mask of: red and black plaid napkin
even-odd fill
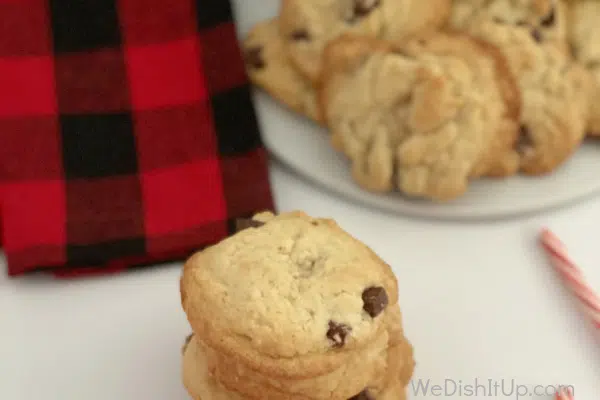
[[[264,209],[273,209],[265,156],[233,21],[229,0],[0,0],[0,196],[3,243],[10,276],[47,268],[62,276],[114,271],[132,266],[183,258],[200,247],[224,238],[233,228],[232,219]]]

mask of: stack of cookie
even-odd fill
[[[598,1],[528,0],[437,0],[435,5],[419,0],[283,0],[278,17],[258,24],[249,32],[244,45],[249,75],[252,81],[292,109],[327,127],[331,135],[331,145],[350,160],[353,179],[364,189],[376,192],[399,191],[409,196],[441,201],[452,200],[466,193],[471,182],[479,178],[503,178],[519,173],[537,176],[547,174],[564,164],[580,146],[587,132],[600,134],[600,108],[590,99],[600,98],[600,74],[596,86],[589,71],[597,67],[600,55],[585,34],[593,30],[600,37],[600,7]]]
[[[300,211],[276,215],[264,213],[255,216],[236,234],[192,256],[185,265],[181,281],[181,300],[193,331],[183,349],[183,381],[191,397],[197,400],[259,399],[264,400],[398,400],[405,399],[406,386],[412,375],[414,364],[411,345],[404,336],[398,302],[397,281],[391,269],[367,247],[346,233],[333,220],[312,218]]]

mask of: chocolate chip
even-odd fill
[[[354,396],[347,400],[375,400],[375,398],[369,393],[367,389],[366,389]]]
[[[240,218],[236,220],[236,232],[238,232],[244,230],[248,228],[256,228],[264,225],[264,222],[259,221],[251,219],[244,218]]]
[[[523,20],[518,20],[520,21],[517,21],[516,25],[520,27],[523,27],[528,25],[527,21]]]
[[[310,36],[307,30],[297,30],[293,32],[292,31],[291,38],[295,41],[308,41],[310,40]]]
[[[366,16],[372,12],[376,8],[380,5],[380,0],[354,0],[354,9],[353,11],[355,16],[359,18]]]
[[[494,17],[493,20],[495,23],[500,24],[504,24],[505,22],[504,20],[498,17]]]
[[[525,125],[520,127],[520,134],[516,144],[516,149],[519,154],[524,155],[534,144],[531,138],[530,131]]]
[[[329,321],[328,330],[326,335],[329,340],[333,342],[333,347],[337,348],[345,346],[345,340],[347,336],[352,330],[350,326],[332,321]]]
[[[555,24],[556,16],[555,9],[554,6],[547,16],[541,19],[540,24],[545,27],[550,27],[554,25]]]
[[[538,29],[533,29],[531,33],[532,36],[536,42],[540,43],[542,42],[542,38],[541,34]]]
[[[362,296],[363,304],[364,302],[363,308],[371,317],[375,317],[381,313],[385,309],[388,304],[388,297],[386,292],[383,287],[369,287],[363,291]]]
[[[246,63],[256,69],[260,69],[264,68],[266,64],[263,58],[262,51],[263,51],[262,47],[255,47],[248,49],[245,53],[245,59]]]

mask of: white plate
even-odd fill
[[[254,93],[265,143],[268,149],[282,161],[302,175],[337,193],[370,206],[411,216],[443,219],[474,220],[514,217],[567,205],[600,192],[600,143],[586,143],[571,160],[553,174],[545,177],[517,177],[501,180],[482,180],[474,182],[465,196],[446,204],[434,204],[430,202],[408,199],[397,193],[385,195],[370,193],[357,186],[350,177],[348,161],[329,146],[327,132],[305,118],[292,113],[259,90]],[[278,0],[261,0],[260,7],[252,1],[237,0],[236,4],[239,30],[241,36],[256,22],[277,14]]]
[[[428,201],[409,199],[398,193],[386,194],[376,194],[365,191],[356,185],[350,176],[348,161],[330,147],[326,130],[304,118],[293,114],[262,92],[255,91],[255,100],[265,143],[268,149],[282,161],[304,176],[340,194],[365,204],[385,210],[417,217],[470,220],[514,217],[566,205],[600,192],[600,143],[586,142],[573,158],[554,173],[548,176],[531,178],[518,176],[502,180],[482,180],[473,182],[465,196],[445,204],[435,204]]]

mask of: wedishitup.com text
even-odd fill
[[[521,384],[514,379],[481,379],[477,378],[471,381],[448,379],[441,381],[436,381],[428,379],[415,379],[410,382],[408,388],[411,398],[427,397],[456,398],[473,398],[477,399],[489,397],[495,399],[509,399],[513,400],[526,399],[545,399],[550,398],[562,389],[569,389],[574,396],[575,392],[574,387],[569,385],[531,385]]]

